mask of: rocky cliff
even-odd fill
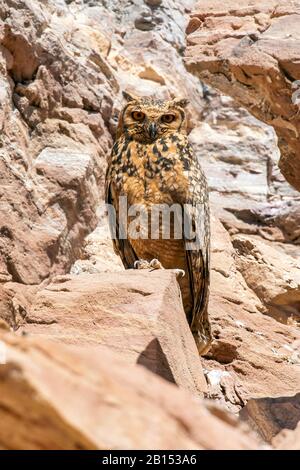
[[[0,448],[11,449],[87,448],[250,449],[272,446],[280,449],[299,448],[300,333],[299,194],[286,180],[300,189],[300,173],[297,168],[297,112],[290,99],[292,77],[297,80],[296,25],[285,38],[287,18],[297,25],[297,1],[282,10],[270,1],[250,7],[245,0],[237,10],[226,2],[207,1],[196,7],[193,0],[74,1],[0,0],[0,127],[1,202],[0,213],[0,363]],[[190,139],[209,179],[212,210],[212,277],[210,309],[215,340],[209,354],[200,361],[184,315],[175,274],[167,271],[151,273],[125,272],[109,241],[103,199],[103,187],[107,156],[113,140],[123,88],[139,95],[184,96],[190,98],[189,117]],[[281,155],[281,175],[277,164],[279,156],[276,134]],[[275,43],[281,56],[270,53]],[[186,26],[188,46],[184,60]],[[269,61],[262,58],[262,47]],[[238,100],[238,104],[220,91]],[[265,97],[264,107],[258,104]]]
[[[187,29],[188,35],[187,63],[190,70],[227,94],[232,96],[258,118],[274,127],[278,137],[278,144],[281,151],[280,167],[287,180],[298,189],[300,177],[299,132],[300,125],[299,108],[299,81],[300,76],[299,61],[299,22],[300,2],[287,0],[282,4],[274,0],[243,0],[237,3],[233,0],[220,1],[216,0],[204,0],[196,5]]]

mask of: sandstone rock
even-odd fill
[[[86,237],[83,244],[81,258],[75,262],[70,271],[71,274],[80,274],[86,272],[92,274],[104,272],[109,272],[124,271],[124,267],[120,258],[114,253],[109,228],[107,223],[107,219],[103,217],[100,220],[97,227],[90,235]]]
[[[299,317],[299,307],[297,298],[299,273],[298,214],[300,198],[299,193],[278,177],[276,170],[277,148],[273,130],[250,115],[246,110],[234,105],[231,98],[223,96],[208,88],[205,94],[206,105],[203,111],[204,120],[191,131],[190,138],[196,153],[207,175],[210,189],[210,199],[215,213],[229,232],[236,248],[235,263],[251,289],[257,294],[263,305],[264,312],[283,322],[292,321],[296,322]],[[247,258],[247,264],[242,252],[238,250],[238,240],[245,240],[245,244],[252,244],[253,251]],[[254,251],[260,254],[259,261],[253,255]],[[213,237],[215,227],[211,227]]]
[[[2,226],[1,251],[4,263],[11,280],[28,284],[37,284],[52,273],[64,272],[80,254],[80,247],[84,238],[97,224],[96,209],[99,203],[99,195],[95,173],[96,161],[92,156],[81,153],[74,154],[66,149],[48,151],[44,149],[36,159],[34,169],[37,173],[31,178],[26,177],[22,182],[22,175],[14,175],[13,164],[9,164],[2,174],[7,179],[5,199],[0,217]]]
[[[21,324],[22,325],[34,298],[39,289],[41,289],[43,284],[31,286],[26,286],[20,283],[8,282],[0,286],[0,320],[6,324],[8,330],[17,330]]]
[[[265,310],[264,306],[256,295],[248,286],[244,278],[235,265],[236,256],[229,235],[216,219],[212,220],[212,232],[214,236],[212,250],[212,272],[211,293],[209,312],[213,325],[213,332],[215,339],[211,350],[202,362],[209,384],[209,395],[232,411],[237,412],[252,398],[293,396],[300,386],[300,376],[298,360],[295,353],[299,347],[299,330],[291,325],[286,325],[279,323],[274,319],[262,314]],[[213,371],[213,383],[208,376]]]
[[[181,53],[185,45],[185,38],[184,31],[187,20],[186,10],[194,3],[190,0],[179,1],[173,0],[162,3],[161,7],[147,4],[141,4],[140,0],[135,0],[130,3],[124,0],[116,3],[112,2],[110,6],[115,15],[113,20],[116,32],[122,30],[122,41],[118,40],[114,42],[108,58],[111,65],[117,72],[118,79],[121,86],[139,96],[146,95],[152,95],[162,98],[167,98],[171,96],[188,96],[191,103],[191,114],[195,117],[200,115],[202,104],[202,86],[198,79],[189,74],[184,66]],[[93,28],[99,28],[99,24],[93,23]],[[88,14],[89,8],[84,10]]]
[[[46,175],[49,179],[54,178],[62,185],[71,185],[78,180],[88,179],[89,175],[93,171],[92,159],[90,155],[86,154],[67,152],[63,149],[54,149],[45,148],[38,156],[34,162],[36,170],[39,175]]]
[[[207,0],[197,4],[191,20],[195,26],[195,17],[200,21],[198,28],[190,27],[191,32],[188,37],[188,47],[186,53],[186,62],[189,70],[211,85],[234,98],[258,118],[273,126],[278,136],[278,142],[281,152],[280,167],[286,179],[296,188],[300,190],[300,161],[298,141],[300,126],[299,109],[296,98],[295,82],[300,79],[299,64],[299,2],[288,1],[281,5],[274,0],[260,1],[243,0],[237,4],[234,0],[226,0],[221,3],[216,0]]]
[[[247,284],[256,294],[260,299],[266,308],[266,313],[280,321],[286,323],[290,319],[296,323],[300,321],[300,313],[299,309],[300,295],[300,266],[298,261],[287,255],[283,255],[279,256],[278,250],[268,245],[253,237],[236,235],[232,239],[233,246],[236,250],[236,264],[238,269],[242,274]]]
[[[97,210],[103,191],[102,185],[105,168],[105,156],[111,144],[111,137],[106,127],[112,113],[112,95],[118,93],[118,85],[108,64],[101,56],[103,48],[99,43],[96,47],[94,35],[90,34],[90,41],[78,44],[76,40],[74,17],[61,2],[40,2],[35,0],[30,3],[21,1],[16,9],[14,2],[0,2],[0,76],[2,93],[0,118],[1,132],[1,163],[0,260],[1,280],[37,284],[54,273],[65,273],[79,256],[84,237],[97,226]],[[87,164],[86,168],[79,167],[83,162]],[[77,163],[70,161],[71,154]],[[51,154],[51,162],[47,158]]]
[[[0,437],[0,446],[4,449],[204,449],[257,449],[258,442],[238,426],[236,421],[209,410],[203,402],[196,401],[192,396],[155,376],[139,366],[131,366],[118,359],[106,349],[101,350],[101,354],[95,355],[93,350],[78,350],[35,338],[30,340],[1,333],[1,340],[6,349],[6,364],[0,366],[0,416],[1,420]]]
[[[200,19],[199,19],[195,17],[193,18],[191,18],[187,26],[186,30],[186,34],[190,34],[197,30],[200,27],[201,23]]]
[[[299,255],[298,241],[299,211],[300,194],[288,184],[278,170],[277,163],[279,154],[274,131],[271,127],[264,124],[253,117],[244,109],[236,105],[230,97],[223,96],[207,86],[205,93],[205,105],[203,109],[202,122],[197,124],[190,134],[191,142],[208,178],[210,193],[210,200],[216,214],[230,233],[235,234],[239,233],[256,235],[267,241],[273,241],[282,245],[273,245],[276,250],[283,251],[297,259]]]
[[[279,434],[284,429],[294,430],[300,420],[300,395],[299,393],[292,397],[266,398],[249,400],[246,406],[240,414],[242,418],[250,423],[254,426],[267,442],[271,442],[273,438]]]
[[[168,380],[197,394],[206,391],[206,383],[201,368],[201,362],[182,307],[180,293],[175,274],[168,271],[153,272],[127,271],[126,272],[97,274],[87,274],[59,277],[46,287],[37,293],[31,304],[27,309],[23,321],[19,323],[19,333],[33,334],[59,341],[65,344],[88,345],[96,348],[102,344],[115,351],[129,363],[138,363]]]
[[[145,3],[151,6],[152,6],[156,7],[161,5],[162,4],[162,0],[145,0]]]
[[[279,433],[273,440],[272,442],[275,448],[279,450],[300,450],[300,423],[299,423],[296,428],[296,429],[292,431],[290,430],[284,430]]]
[[[2,327],[3,328],[9,328],[9,326],[13,326],[14,322],[14,312],[12,299],[8,292],[0,284],[0,319]]]
[[[288,243],[294,243],[295,245],[299,245],[300,237],[300,207],[298,198],[293,198],[293,200],[280,201],[276,201],[269,205],[263,204],[258,206],[254,211],[254,216],[259,220],[263,221],[266,225],[280,229],[282,236],[281,240]]]
[[[136,17],[135,22],[135,27],[143,31],[147,31],[152,30],[155,26],[155,22],[153,21],[153,17],[151,11],[149,10],[144,10]]]

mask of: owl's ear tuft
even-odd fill
[[[123,96],[127,102],[136,101],[137,99],[138,98],[128,92],[124,90],[122,92]]]
[[[182,108],[184,108],[189,104],[189,100],[185,98],[180,99],[179,97],[179,99],[175,99],[173,100],[173,104]]]

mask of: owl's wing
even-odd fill
[[[186,255],[189,276],[193,298],[193,310],[191,322],[191,329],[194,335],[199,348],[206,348],[211,338],[210,326],[207,312],[209,291],[210,273],[210,219],[208,193],[206,178],[195,156],[192,155],[193,151],[189,144],[184,151],[190,154],[191,167],[188,172],[189,176],[189,188],[187,197],[184,206],[184,232]]]
[[[115,186],[111,180],[108,167],[106,178],[105,201],[109,206],[107,207],[108,211],[109,226],[111,235],[113,241],[113,245],[115,253],[120,256],[125,269],[132,268],[134,267],[134,262],[138,259],[128,239],[124,239],[120,238],[120,233],[122,232],[122,228],[119,224],[123,222],[119,218],[119,200],[117,192]]]

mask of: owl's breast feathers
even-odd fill
[[[175,133],[170,136],[163,137],[150,144],[145,144],[132,140],[127,139],[124,135],[116,141],[113,148],[108,170],[110,182],[114,184],[119,195],[127,195],[129,204],[136,204],[183,203],[187,201],[189,197],[190,176],[194,169],[195,164],[192,152],[189,144],[185,135]]]

